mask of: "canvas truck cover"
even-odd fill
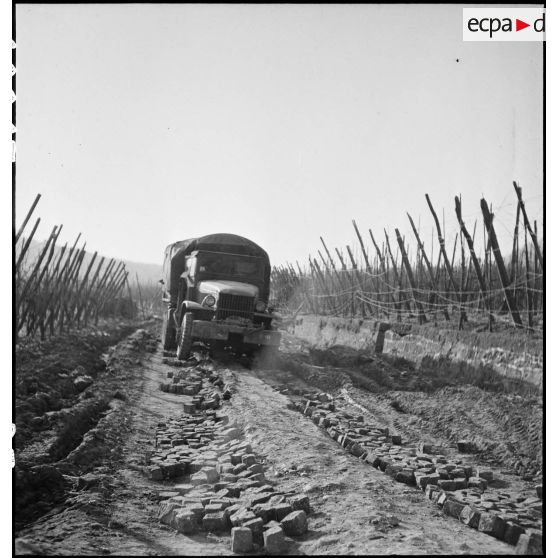
[[[185,269],[185,256],[197,250],[202,250],[260,257],[264,259],[264,287],[260,297],[267,302],[269,295],[270,265],[268,253],[251,240],[237,235],[225,233],[219,233],[175,242],[166,247],[163,268],[165,285],[171,296],[171,300],[175,301],[178,295],[179,278]]]

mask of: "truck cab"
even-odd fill
[[[280,333],[275,330],[274,325],[278,317],[268,308],[270,269],[269,259],[266,252],[254,243],[242,237],[228,234],[217,234],[176,243],[166,248],[164,269],[167,281],[163,280],[164,290],[163,301],[167,303],[162,338],[165,350],[176,350],[178,359],[188,359],[193,343],[198,340],[222,347],[228,346],[237,352],[252,355],[265,346],[276,348],[280,342]]]

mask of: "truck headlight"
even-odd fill
[[[256,311],[259,312],[264,312],[266,309],[266,303],[263,301],[258,301],[255,306]]]
[[[212,307],[215,305],[216,301],[215,297],[212,295],[207,295],[204,299],[202,303],[202,305],[210,307]]]

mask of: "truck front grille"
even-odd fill
[[[254,305],[254,298],[250,297],[227,294],[220,294],[218,299],[216,317],[219,321],[233,316],[250,319],[253,317]]]

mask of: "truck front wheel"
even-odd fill
[[[185,360],[189,357],[193,341],[192,337],[193,319],[193,313],[185,313],[182,319],[181,325],[178,337],[177,350],[177,358],[180,360]]]
[[[163,324],[162,337],[163,349],[167,351],[172,350],[176,348],[176,329],[174,326],[174,319],[172,315],[173,309],[168,309],[165,314],[163,318]]]

